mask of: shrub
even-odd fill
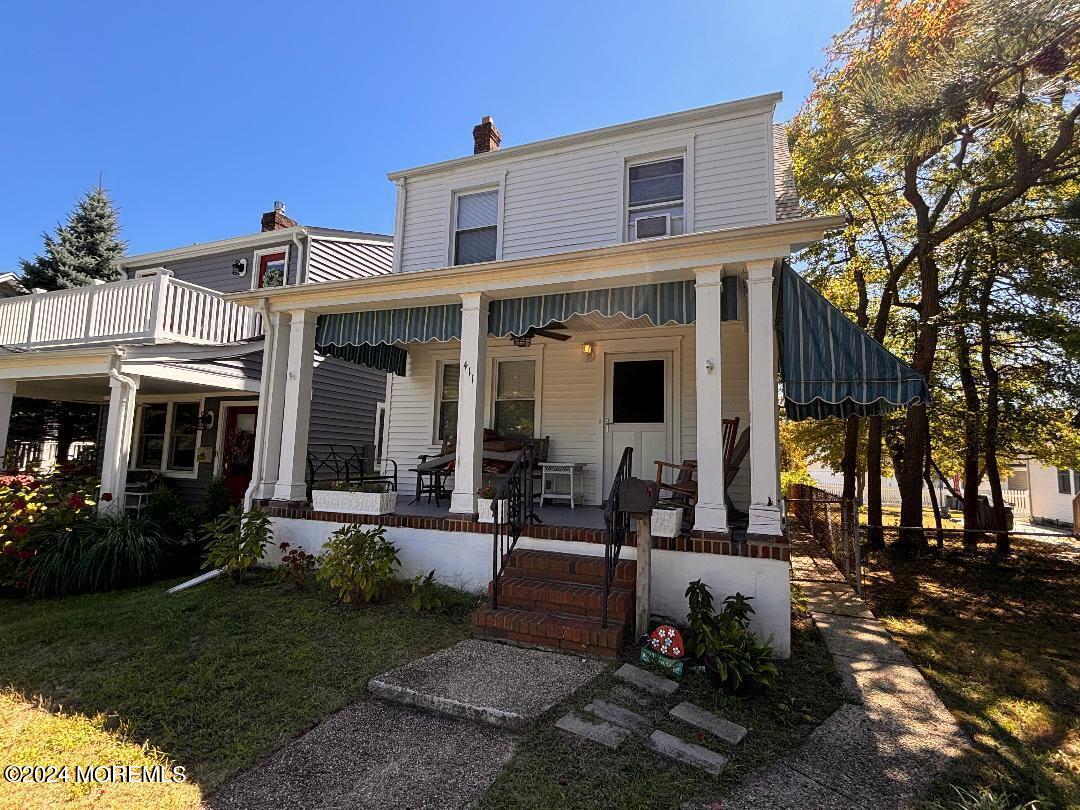
[[[222,476],[216,476],[208,484],[202,505],[206,520],[212,521],[225,514],[234,506]]]
[[[193,574],[199,570],[202,560],[202,546],[199,529],[205,521],[201,507],[194,506],[184,501],[174,489],[165,483],[159,483],[150,492],[140,514],[149,520],[168,541],[162,565],[162,576],[167,577]]]
[[[209,541],[204,568],[220,568],[231,574],[236,582],[241,582],[246,572],[263,558],[266,545],[273,539],[269,516],[257,507],[244,514],[237,507],[231,507],[224,514],[204,525],[205,536]]]
[[[358,524],[341,527],[329,537],[318,559],[317,579],[328,583],[341,601],[348,602],[356,600],[366,603],[382,595],[392,583],[394,569],[399,563],[396,547],[385,538],[385,529],[381,527],[365,530]]]
[[[105,591],[145,584],[156,580],[160,574],[167,541],[146,517],[122,516],[77,517],[65,524],[51,524],[45,532],[41,545],[29,562],[28,579],[29,591],[32,596],[59,596],[73,593]]]
[[[434,576],[434,568],[426,576],[418,575],[411,580],[411,593],[408,603],[410,608],[416,613],[430,612],[441,609],[444,603]]]
[[[725,598],[722,609],[718,614],[713,607],[713,597],[708,587],[700,579],[689,583],[685,593],[689,603],[690,648],[704,663],[707,675],[714,686],[730,691],[751,687],[765,687],[771,685],[779,671],[772,661],[771,639],[761,643],[749,629],[749,618],[754,612],[750,604],[751,599],[739,593]]]
[[[278,568],[278,575],[281,580],[289,580],[296,590],[306,590],[308,575],[315,570],[317,561],[316,557],[300,548],[290,548],[290,543],[282,542],[279,547],[282,552],[282,558]]]

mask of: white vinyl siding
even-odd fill
[[[1062,477],[1056,468],[1044,466],[1032,458],[1028,463],[1031,513],[1034,521],[1052,521],[1060,523],[1071,523],[1073,519],[1072,502],[1077,490],[1071,486],[1068,494],[1061,492]]]
[[[773,218],[772,128],[769,113],[740,113],[692,126],[658,125],[651,134],[616,137],[576,146],[525,155],[490,166],[492,171],[506,172],[503,181],[500,243],[502,260],[614,245],[624,241],[626,204],[624,188],[627,162],[638,163],[678,152],[687,154],[684,170],[688,232],[766,224]],[[409,272],[446,266],[450,260],[449,244],[453,235],[452,205],[455,192],[477,169],[473,166],[456,171],[452,168],[408,178],[402,230],[398,243],[402,252],[401,271]]]
[[[634,339],[636,350],[647,351],[659,341],[681,336],[680,363],[680,432],[677,438],[682,460],[696,458],[696,400],[694,333],[693,327],[666,327],[641,330],[575,332],[570,342],[542,342],[542,353],[536,353],[541,341],[534,342],[531,355],[522,350],[508,350],[509,341],[489,339],[489,353],[496,352],[500,360],[537,359],[540,384],[540,425],[536,435],[551,438],[549,460],[560,462],[582,462],[588,464],[583,477],[586,503],[600,504],[603,489],[611,483],[602,481],[603,432],[602,425],[604,361],[600,357],[588,363],[580,348],[583,341],[593,341],[600,350],[606,341]],[[389,410],[387,456],[395,459],[402,471],[414,466],[419,455],[437,453],[439,446],[430,442],[435,417],[437,368],[440,363],[456,363],[457,346],[431,344],[409,346],[407,377],[393,377]],[[742,323],[730,323],[723,326],[723,416],[741,418],[740,431],[749,425],[746,331]],[[749,457],[730,490],[734,503],[745,512],[749,499]],[[411,492],[415,482],[408,476],[402,476],[402,493]]]

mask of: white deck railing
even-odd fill
[[[124,341],[139,342],[178,342],[210,345],[236,342],[261,334],[261,321],[253,310],[224,300],[221,293],[173,278],[168,271],[158,271],[129,280],[58,291],[39,293],[0,300],[0,346],[28,348],[67,346]]]
[[[1030,499],[1028,490],[1002,490],[1003,500],[1012,506],[1015,515],[1030,516]],[[893,506],[901,504],[900,490],[896,487],[881,486],[881,500],[883,505]],[[815,484],[820,488],[832,494],[838,495],[842,494],[844,485],[832,482]],[[932,503],[929,495],[924,485],[922,492],[922,501],[924,508],[932,508]],[[942,503],[946,493],[942,489],[937,492],[939,504]],[[989,488],[981,488],[979,494],[990,494]]]

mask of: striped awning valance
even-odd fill
[[[320,353],[402,376],[406,373],[407,352],[401,345],[416,342],[442,342],[461,338],[461,305],[438,305],[420,307],[332,314],[319,317],[316,332],[316,348]]]
[[[929,401],[929,392],[924,378],[849,319],[785,263],[782,273],[781,298],[781,366],[786,412],[791,419],[879,415],[898,408]]]
[[[693,281],[679,281],[577,292],[561,293],[491,301],[489,315],[489,333],[494,336],[522,335],[532,328],[541,328],[555,322],[561,322],[576,314],[624,315],[632,319],[645,317],[654,325],[694,323],[695,317],[695,291]]]

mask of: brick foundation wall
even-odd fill
[[[318,511],[310,508],[277,505],[263,501],[259,505],[272,517],[340,523],[362,523],[371,525],[451,532],[492,534],[492,525],[456,518],[390,514],[377,516]],[[693,531],[690,535],[673,538],[653,537],[653,548],[666,551],[689,552],[789,561],[789,545],[786,537],[767,538],[753,537],[738,539],[724,533]],[[529,525],[523,531],[522,536],[536,539],[603,544],[605,540],[605,529],[540,525]],[[636,546],[636,533],[631,533],[626,542],[628,546]]]

